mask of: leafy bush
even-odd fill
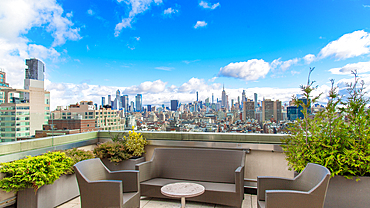
[[[144,152],[145,154],[145,145],[149,144],[148,143],[141,133],[138,133],[134,131],[134,129],[132,129],[132,131],[129,132],[129,136],[128,137],[124,136],[125,142],[126,147],[128,151],[132,156],[135,156],[140,157]]]
[[[306,104],[294,97],[296,105],[302,105],[304,117],[303,119],[297,119],[290,129],[290,136],[282,141],[286,144],[282,146],[287,160],[291,168],[294,168],[297,172],[301,172],[308,163],[314,163],[322,165],[328,168],[331,172],[331,176],[340,175],[350,178],[354,176],[370,176],[370,119],[369,110],[366,106],[370,100],[365,97],[364,86],[364,81],[360,82],[356,72],[353,72],[356,80],[351,84],[347,84],[348,97],[340,97],[334,84],[334,80],[331,80],[332,86],[328,96],[329,100],[324,110],[317,113],[312,119],[308,114],[308,109],[311,104],[317,101],[318,97],[311,97],[311,92],[317,88],[312,86],[314,82],[308,82],[306,86],[301,86],[303,93],[303,97],[309,101]]]
[[[141,134],[136,132],[132,129],[127,136],[123,136],[124,134],[111,135],[112,141],[107,142],[97,145],[93,152],[98,157],[102,159],[107,158],[112,162],[118,162],[134,157],[140,157],[145,151],[145,147],[148,143],[146,139]]]
[[[14,161],[1,164],[0,172],[4,173],[5,177],[0,180],[0,188],[8,192],[13,191],[17,191],[22,190],[28,188],[33,188],[36,192],[40,187],[44,185],[51,184],[56,180],[70,168],[74,164],[71,158],[67,157],[65,153],[61,152],[49,152],[42,155],[37,156],[33,157],[29,156],[26,158]]]
[[[123,160],[129,159],[131,156],[127,151],[124,142],[118,141],[120,142],[113,142],[109,141],[109,142],[102,143],[96,146],[93,152],[96,156],[102,159],[107,158],[112,162],[119,162]]]
[[[85,160],[95,158],[94,153],[93,155],[92,151],[87,151],[75,148],[71,149],[69,149],[65,151],[65,153],[68,157],[72,159],[73,162],[69,169],[64,173],[69,174],[73,174],[74,172],[73,165],[83,160]]]

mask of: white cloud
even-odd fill
[[[86,11],[88,12],[87,13],[92,16],[93,15],[96,13],[91,9],[90,9]]]
[[[195,29],[199,27],[204,27],[208,24],[204,21],[197,21],[197,22],[194,26]]]
[[[221,84],[217,84],[215,83],[211,85],[209,85],[205,83],[204,79],[200,79],[192,77],[188,82],[187,82],[183,84],[178,88],[178,92],[187,92],[192,93],[198,91],[208,91],[220,88]]]
[[[140,39],[140,37],[134,37],[138,42]]]
[[[153,2],[157,5],[163,3],[162,0],[129,0],[125,1],[121,0],[117,0],[119,3],[123,1],[125,3],[129,6],[131,7],[131,9],[127,18],[122,18],[122,21],[116,25],[115,30],[115,37],[118,37],[120,33],[120,31],[124,28],[131,27],[131,24],[135,17],[137,15],[144,12],[150,8],[150,6]]]
[[[203,1],[202,0],[199,4],[199,6],[200,6],[206,9],[212,9],[212,10],[218,7],[219,5],[220,7],[220,3],[219,2],[212,5],[210,3]]]
[[[63,17],[63,8],[53,0],[13,0],[11,1],[0,1],[0,66],[7,74],[7,80],[13,88],[23,88],[23,83],[25,64],[25,59],[35,56],[41,59],[56,59],[61,55],[53,47],[64,44],[68,40],[77,40],[81,38],[79,34],[79,28],[74,27],[71,19],[73,16],[73,12],[67,13]],[[47,30],[54,39],[52,47],[48,48],[33,42],[30,45],[31,40],[26,38],[28,31],[35,27],[39,27],[43,30]]]
[[[164,91],[167,83],[160,80],[157,80],[153,82],[148,81],[144,82],[137,86],[136,85],[129,87],[125,88],[123,91],[123,93],[128,94],[147,93],[159,93]]]
[[[245,80],[246,81],[256,80],[260,78],[264,78],[269,71],[270,69],[270,64],[261,59],[259,60],[255,59],[251,59],[246,62],[241,62],[231,63],[224,67],[220,68],[219,75],[219,76],[232,77]]]
[[[351,72],[357,70],[358,73],[363,73],[370,72],[370,62],[357,62],[359,63],[354,63],[348,64],[342,67],[338,68],[333,68],[329,70],[332,74],[343,74],[341,75],[347,74],[351,74]]]
[[[315,62],[316,56],[312,54],[308,54],[302,58],[304,59],[304,60],[306,64],[309,64],[313,62],[314,60]]]
[[[270,67],[271,65],[271,69],[279,69],[283,72],[290,68],[293,65],[297,64],[300,60],[299,58],[296,58],[285,61],[281,61],[281,58],[278,58],[271,62]]]
[[[155,67],[155,69],[167,71],[170,71],[174,69],[174,67]]]
[[[171,8],[169,8],[165,10],[164,10],[163,14],[166,15],[170,15],[176,13],[178,13],[178,10],[176,9],[174,9],[170,7]]]
[[[318,56],[320,58],[325,58],[331,56],[335,57],[338,60],[340,60],[354,57],[370,53],[370,34],[362,30],[358,31],[357,31],[350,33],[344,35],[337,40],[331,42],[322,49],[321,50]]]

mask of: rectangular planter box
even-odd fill
[[[325,201],[324,208],[347,208],[351,207],[362,208],[370,208],[370,177],[358,177],[361,179],[357,182],[355,177],[351,180],[347,179],[342,176],[336,176],[330,179]]]
[[[18,192],[17,195],[17,208],[52,208],[64,203],[80,195],[78,186],[75,174],[70,175],[63,175],[57,180],[53,184],[42,186],[35,195],[34,189],[29,188]]]
[[[106,158],[102,159],[103,164],[110,170],[112,171],[123,170],[135,170],[135,165],[140,163],[145,162],[145,158],[143,157],[139,157],[141,158],[133,159],[123,160],[123,161],[116,163],[118,162],[110,162],[108,158]]]

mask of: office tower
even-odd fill
[[[245,102],[243,102],[243,106],[242,117],[242,121],[244,121],[245,122],[247,118],[247,103]]]
[[[147,105],[147,111],[150,112],[152,111],[152,109],[151,105]]]
[[[178,107],[178,100],[171,100],[171,111],[177,111]]]
[[[257,93],[254,93],[254,107],[256,112],[258,108],[258,104],[257,101],[258,103],[257,97]]]
[[[41,61],[35,58],[31,58],[33,59],[26,59],[26,64],[28,68],[25,69],[25,74],[26,79],[32,79],[42,81],[44,81],[44,74],[45,70],[44,63]]]
[[[102,97],[102,106],[106,105],[105,104],[105,97]]]
[[[9,85],[10,84],[6,83],[6,74],[0,67],[0,104],[4,103],[4,92],[1,91],[1,89],[10,89]]]
[[[274,101],[273,101],[270,99],[264,99],[262,102],[262,122],[265,121],[269,121],[272,117],[273,119],[274,113]]]
[[[222,96],[221,104],[221,108],[226,108],[227,106],[227,102],[226,93],[224,89],[224,85],[223,87]]]
[[[274,117],[277,122],[280,122],[278,121],[282,120],[282,112],[281,101],[277,100],[274,103],[274,107],[273,105],[274,111]]]
[[[246,118],[249,119],[247,118],[251,119],[255,119],[255,109],[254,111],[255,102],[251,100],[248,99],[244,102],[246,103],[245,108],[246,106]],[[244,107],[243,110],[244,112]]]
[[[137,94],[136,98],[135,96],[136,106],[136,110],[137,112],[141,112],[142,110],[142,94]]]
[[[112,109],[117,109],[118,111],[121,107],[122,109],[121,100],[119,88],[116,92],[116,97],[114,101],[114,106],[113,104]]]
[[[35,134],[35,130],[41,130],[43,124],[47,124],[50,114],[50,92],[44,90],[44,74],[43,76],[44,68],[44,64],[39,60],[35,59],[25,60],[28,67],[25,70],[24,89],[14,89],[2,86],[0,90],[3,97],[3,103],[0,103],[0,119],[1,127],[0,134],[1,142],[15,141],[18,139],[22,139],[29,138]],[[4,75],[6,73],[0,73]]]
[[[214,102],[214,94],[212,92],[212,105]]]
[[[242,104],[246,101],[246,97],[245,90],[243,90],[242,94],[242,98],[241,103],[244,108],[244,104]]]
[[[130,107],[129,105],[130,112],[134,112],[135,110],[135,106],[134,101],[131,101],[130,103]]]
[[[198,103],[198,90],[196,93],[197,98],[196,100]]]
[[[111,105],[112,100],[111,99],[111,95],[108,95],[108,101],[107,105]]]
[[[128,111],[129,101],[128,95],[122,95],[121,98],[122,107],[127,111]]]

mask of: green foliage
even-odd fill
[[[128,151],[132,156],[135,156],[140,157],[144,152],[145,154],[145,145],[149,144],[148,143],[141,133],[138,133],[134,131],[134,128],[131,129],[133,130],[129,132],[129,136],[127,138],[125,135],[125,144]]]
[[[334,84],[334,80],[331,80],[332,87],[329,93],[327,107],[322,111],[317,113],[313,119],[308,116],[308,108],[310,105],[302,105],[303,109],[302,113],[305,115],[304,119],[298,119],[290,129],[291,135],[283,141],[286,145],[282,145],[284,151],[290,167],[299,172],[301,172],[308,163],[314,163],[322,165],[328,168],[331,172],[332,176],[341,175],[350,178],[354,176],[370,176],[370,131],[369,127],[370,121],[369,114],[369,110],[366,106],[369,100],[365,98],[364,85],[361,81],[361,85],[358,89],[359,80],[355,71],[355,83],[347,85],[349,97],[347,98],[340,97]],[[311,93],[315,88],[308,82],[308,86],[302,87],[303,96],[309,100]],[[316,97],[311,101],[315,102]]]
[[[112,162],[119,162],[123,160],[129,159],[131,156],[127,151],[125,145],[123,141],[113,142],[109,141],[109,142],[102,143],[96,146],[93,152],[96,156],[102,159],[107,158]]]
[[[65,153],[68,157],[72,159],[73,162],[69,169],[64,173],[67,174],[73,174],[74,172],[73,165],[83,160],[85,160],[95,158],[94,153],[93,155],[92,151],[87,151],[75,148],[71,149],[69,149],[65,151]]]
[[[13,191],[17,191],[22,190],[28,188],[33,188],[36,192],[40,187],[44,185],[51,184],[56,180],[70,168],[74,164],[71,158],[67,157],[65,153],[59,152],[49,152],[42,155],[37,156],[33,157],[29,156],[26,158],[11,162],[1,164],[0,172],[4,173],[5,177],[0,180],[0,188],[8,192]]]
[[[131,132],[130,130],[127,137],[122,134],[111,135],[112,141],[106,142],[98,145],[94,150],[94,154],[98,157],[102,159],[107,158],[112,162],[119,162],[128,159],[132,157],[140,157],[145,152],[144,147],[148,144],[147,140],[143,137],[141,133],[135,132],[133,128]]]

